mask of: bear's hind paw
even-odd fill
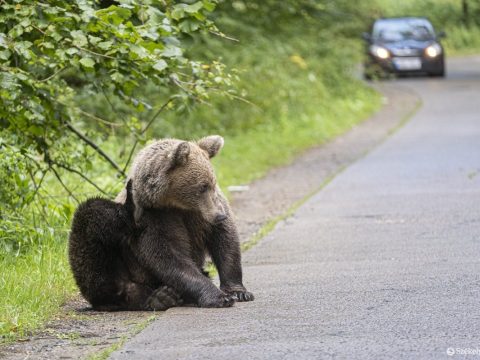
[[[162,286],[154,291],[148,298],[146,304],[147,308],[151,310],[164,311],[172,307],[183,305],[183,301],[173,288],[166,286]]]

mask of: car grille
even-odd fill
[[[416,56],[421,55],[422,51],[421,49],[402,48],[398,48],[396,49],[391,49],[391,53],[395,56]]]

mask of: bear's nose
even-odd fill
[[[219,214],[217,215],[216,215],[214,220],[216,224],[217,223],[224,221],[227,217],[225,214]]]

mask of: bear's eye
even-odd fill
[[[203,194],[204,193],[209,189],[209,188],[208,184],[204,184],[200,187],[199,192]]]

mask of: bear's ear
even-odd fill
[[[218,135],[212,135],[203,138],[197,141],[198,146],[202,149],[206,151],[210,158],[214,157],[224,145],[224,138]]]
[[[183,142],[182,142],[175,148],[173,152],[172,159],[171,168],[184,165],[187,163],[188,157],[190,153],[190,145],[185,141]]]
[[[126,186],[125,190],[126,192],[126,197],[124,205],[128,211],[130,214],[130,212],[133,213],[134,205],[133,200],[133,196],[132,194],[133,190],[132,179],[130,178],[127,183]]]

